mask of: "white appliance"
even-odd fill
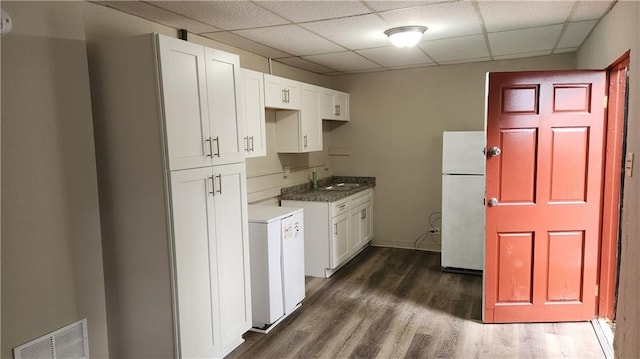
[[[248,205],[248,213],[250,252],[252,312],[252,319],[253,331],[261,332],[265,334],[283,319],[297,309],[305,296],[305,285],[303,209],[272,206]]]
[[[481,131],[444,131],[443,137],[442,208],[441,231],[442,250],[441,257],[441,265],[444,271],[475,270],[483,270],[484,264],[485,212],[484,203],[485,181],[485,133]]]

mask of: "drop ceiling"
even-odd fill
[[[181,29],[297,67],[321,74],[330,75],[506,59],[554,54],[576,51],[600,19],[614,5],[615,0],[596,1],[574,0],[539,1],[505,1],[483,0],[447,1],[306,1],[101,1],[97,3],[177,29]],[[429,28],[416,48],[396,48],[391,45],[383,32],[393,26],[421,25]]]

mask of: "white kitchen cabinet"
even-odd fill
[[[244,159],[244,127],[239,114],[240,83],[237,78],[239,70],[239,59],[237,55],[203,47],[199,45],[164,36],[158,35],[157,45],[159,54],[159,70],[162,89],[161,93],[166,127],[167,144],[170,170],[174,170],[238,162]]]
[[[350,95],[347,93],[329,89],[323,88],[321,96],[321,118],[327,120],[350,121],[349,102]]]
[[[242,69],[244,77],[244,101],[245,131],[244,144],[246,153],[246,157],[259,157],[266,156],[266,137],[265,116],[264,93],[264,77],[263,73],[258,72],[246,69]]]
[[[270,108],[280,109],[299,110],[301,107],[301,83],[297,81],[284,78],[264,73],[265,107]]]
[[[249,270],[249,256],[247,226],[243,224],[247,220],[246,197],[246,175],[243,163],[171,172],[171,188],[175,266],[179,323],[181,358],[211,357],[234,345],[251,324],[249,281],[244,279]]]
[[[276,111],[276,130],[277,152],[282,153],[299,153],[319,151],[323,151],[322,134],[322,120],[319,113],[320,97],[320,88],[316,86],[306,84],[302,84],[301,91],[301,107],[300,111]]]
[[[282,206],[304,208],[305,232],[305,275],[319,277],[329,277],[343,265],[363,250],[371,241],[373,237],[372,209],[373,205],[373,189],[366,189],[343,199],[333,202],[326,202],[295,200],[281,200]]]
[[[108,303],[110,353],[116,358],[201,358],[222,357],[242,342],[242,335],[251,325],[246,178],[238,105],[237,56],[154,34],[88,44],[89,67],[94,121],[105,273],[105,290]]]

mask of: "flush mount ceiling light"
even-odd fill
[[[421,26],[403,26],[389,29],[384,32],[389,38],[392,43],[397,47],[410,47],[414,46],[418,43],[421,38],[423,34],[427,29],[427,27]]]

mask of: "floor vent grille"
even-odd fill
[[[18,347],[14,348],[14,359],[89,359],[87,324],[86,318],[33,340]]]

